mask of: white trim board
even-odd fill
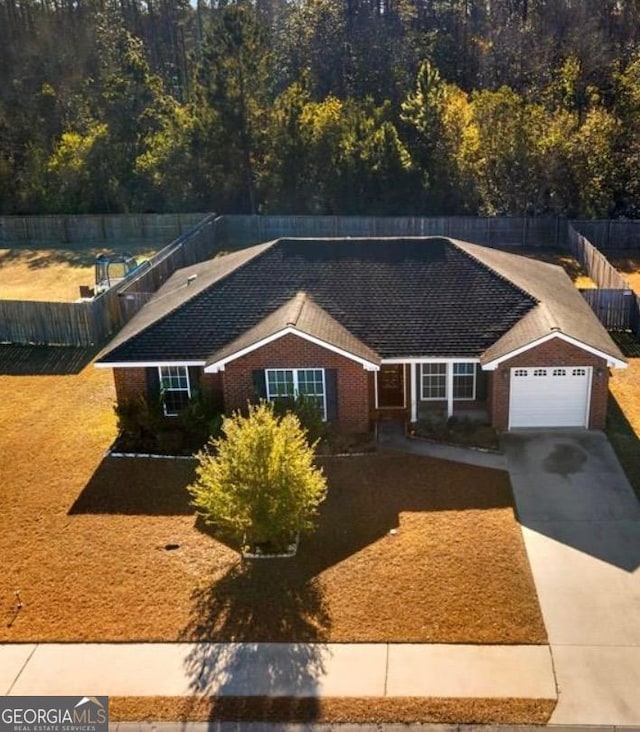
[[[373,362],[355,355],[311,335],[292,326],[287,327],[255,342],[225,357],[207,365],[204,368],[205,373],[215,373],[219,371],[224,371],[226,364],[256,350],[289,334],[297,336],[312,343],[362,365],[365,370],[372,371],[378,371],[379,365]]]
[[[154,368],[164,366],[181,366],[185,367],[196,366],[204,366],[206,362],[203,359],[198,361],[162,361],[144,362],[140,361],[132,362],[98,362],[94,363],[94,367],[99,368]]]
[[[553,331],[504,355],[487,362],[482,365],[483,370],[491,371],[496,369],[500,364],[523,353],[547,342],[555,338],[562,340],[580,349],[606,360],[608,366],[616,368],[627,368],[627,363],[561,332],[557,331]]]

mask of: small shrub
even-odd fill
[[[245,540],[250,546],[268,546],[276,552],[286,547],[299,532],[312,530],[318,506],[326,497],[326,480],[321,470],[313,464],[313,445],[309,445],[298,418],[290,412],[281,417],[276,415],[272,405],[263,402],[256,406],[250,406],[247,418],[238,413],[224,419],[221,438],[209,440],[210,449],[197,453],[196,481],[189,487],[194,507],[207,523],[216,525],[239,541]]]
[[[156,439],[161,429],[163,420],[162,407],[160,403],[149,402],[143,395],[132,399],[122,401],[114,406],[114,410],[117,417],[117,427],[126,441],[134,446],[140,445],[148,448]]]
[[[288,413],[296,415],[303,429],[306,433],[309,444],[316,444],[325,434],[325,424],[322,418],[322,412],[316,401],[304,394],[299,394],[294,397],[289,397],[279,398],[273,402],[273,406],[274,414],[281,417]]]

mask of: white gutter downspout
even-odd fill
[[[447,416],[450,417],[453,415],[453,362],[447,362],[446,382],[447,404]]]
[[[417,422],[418,418],[418,385],[419,363],[410,364],[411,382],[411,422]]]

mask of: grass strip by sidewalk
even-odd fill
[[[615,372],[610,382],[610,390],[607,415],[606,434],[636,494],[640,500],[640,358],[634,357],[628,357],[628,368],[620,372]],[[619,344],[624,346],[623,351],[627,356],[629,347],[628,342],[622,343],[618,340]],[[637,346],[634,338],[633,343]]]
[[[206,721],[271,722],[345,724],[433,723],[458,724],[542,725],[547,723],[556,705],[556,700],[547,699],[499,698],[418,698],[414,697],[360,698],[219,697],[213,698],[178,697],[110,697],[110,721]]]

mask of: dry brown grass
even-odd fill
[[[71,302],[79,298],[79,285],[94,286],[94,265],[95,257],[105,250],[97,248],[69,249],[0,249],[0,300],[63,301]],[[131,254],[142,257],[149,257],[153,252],[145,248],[135,248],[127,250]]]
[[[640,296],[640,255],[635,252],[627,250],[607,250],[604,254],[612,265],[617,269],[629,283],[630,287]]]
[[[625,471],[629,481],[640,499],[640,358],[628,358],[628,369],[614,371],[610,383],[610,395],[607,418],[607,434]]]
[[[137,720],[142,721],[272,721],[297,723],[350,724],[430,723],[461,724],[543,725],[547,723],[556,704],[555,700],[529,699],[373,698],[364,699],[342,698],[256,698],[130,697],[111,697],[108,703],[111,721]]]
[[[192,476],[192,461],[104,459],[102,454],[115,435],[110,372],[89,367],[76,376],[0,376],[0,481],[3,509],[0,518],[0,641],[165,640],[188,639],[543,643],[545,632],[519,528],[514,518],[511,492],[506,473],[398,454],[379,454],[353,458],[325,458],[324,463],[331,488],[316,534],[304,539],[297,559],[240,564],[235,551],[213,537],[193,518],[185,489]],[[19,590],[25,607],[16,614],[15,590]],[[166,551],[167,544],[179,544],[178,550]]]

